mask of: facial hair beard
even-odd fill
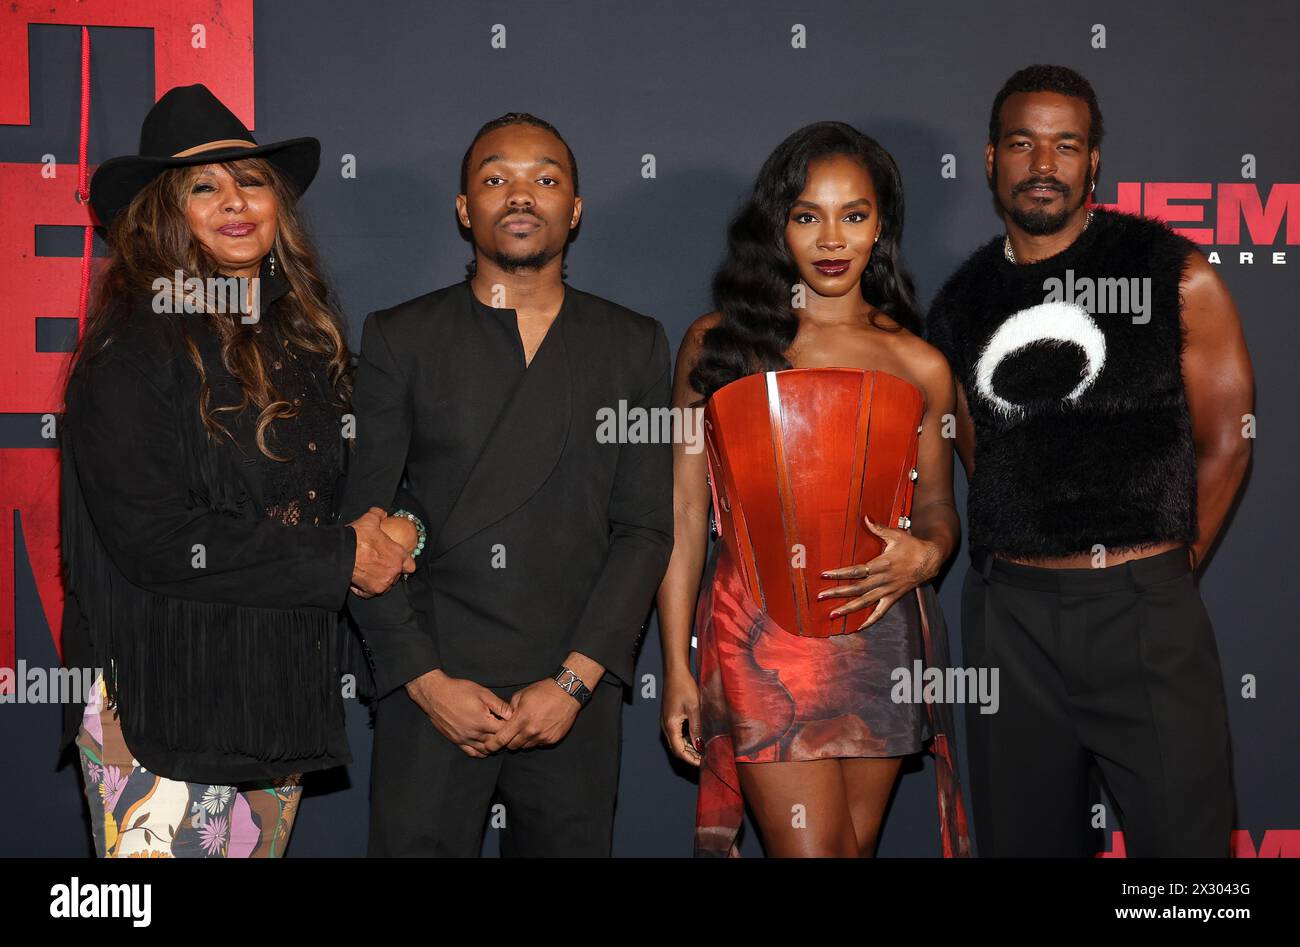
[[[505,272],[513,274],[523,270],[538,270],[556,255],[545,248],[523,255],[511,254],[504,248],[499,246],[491,255],[491,259]]]
[[[1071,215],[1081,207],[1090,191],[1091,172],[1085,179],[1081,198],[1070,207],[1070,190],[1067,185],[1062,192],[1062,209],[1054,214],[1037,207],[1024,209],[1016,205],[1008,206],[999,195],[998,202],[1003,211],[1027,234],[1038,236],[1055,234],[1064,228]],[[993,174],[997,174],[996,161]]]
[[[524,256],[512,256],[499,248],[491,254],[491,258],[504,272],[513,274],[521,270],[535,270],[539,269],[555,256],[543,249]]]

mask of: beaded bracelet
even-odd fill
[[[416,528],[418,537],[416,546],[414,550],[411,554],[413,558],[417,558],[425,547],[427,536],[426,528],[422,521],[415,514],[403,509],[398,509],[391,513],[392,516],[405,518],[413,524]]]

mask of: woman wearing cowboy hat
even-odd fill
[[[349,763],[340,681],[350,641],[337,616],[350,588],[376,595],[414,565],[412,524],[374,509],[346,526],[334,522],[351,382],[343,329],[296,205],[318,168],[320,143],[312,137],[258,146],[242,123],[203,85],[173,88],[150,110],[142,128],[140,154],[106,161],[93,177],[90,199],[110,248],[69,374],[62,439],[62,542],[67,591],[63,631],[65,665],[102,670],[85,705],[71,708],[64,734],[79,747],[97,854],[108,856],[282,856],[296,813],[302,773]],[[239,287],[236,297],[209,292],[215,284]]]

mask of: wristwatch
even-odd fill
[[[576,699],[581,706],[585,706],[592,696],[591,692],[575,672],[563,664],[558,671],[553,675],[553,679],[561,689]]]

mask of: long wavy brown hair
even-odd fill
[[[137,307],[130,304],[142,293],[155,294],[154,284],[161,276],[172,282],[176,272],[203,280],[220,276],[217,265],[189,227],[186,210],[192,186],[204,165],[169,169],[140,191],[130,205],[114,218],[107,235],[109,255],[96,277],[84,332],[69,362],[69,372],[109,346]],[[261,323],[275,328],[289,347],[325,356],[334,404],[343,411],[349,408],[352,386],[350,355],[345,342],[342,318],[334,306],[313,245],[298,212],[296,188],[268,162],[258,157],[220,164],[241,185],[262,182],[273,189],[279,204],[274,253],[292,289],[265,312]],[[242,394],[239,404],[211,407],[207,369],[185,326],[188,316],[161,314],[156,318],[177,320],[186,353],[200,376],[201,392],[198,412],[211,439],[234,438],[219,416],[236,417],[250,409],[257,410],[256,443],[264,456],[282,461],[267,444],[268,429],[275,420],[295,417],[299,410],[278,391],[267,370],[267,357],[252,326],[230,316],[207,317],[221,342],[221,356],[225,369],[238,381]],[[182,287],[174,287],[178,304]]]

